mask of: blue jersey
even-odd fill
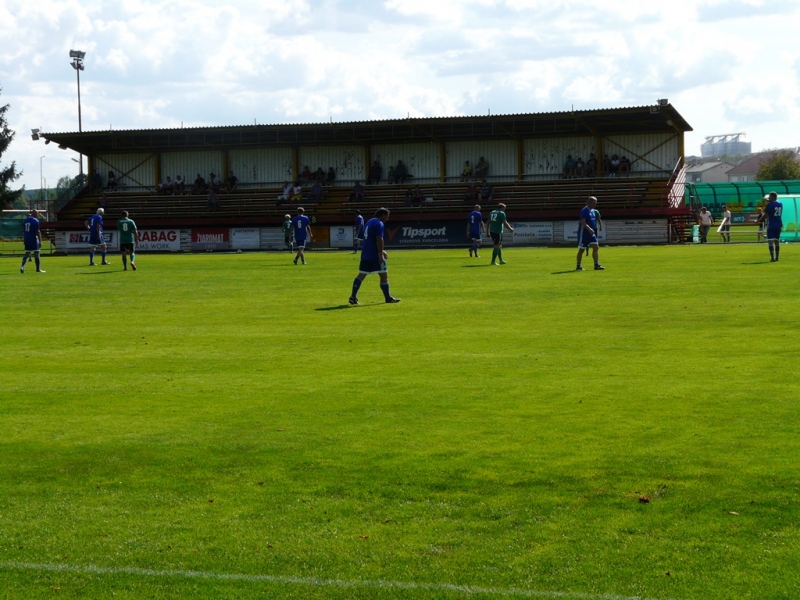
[[[482,216],[481,212],[476,210],[471,212],[468,218],[469,227],[470,233],[481,233]]]
[[[768,203],[765,209],[765,213],[767,216],[766,220],[768,229],[779,229],[783,227],[782,218],[782,210],[783,206],[782,203],[776,200]]]
[[[294,229],[295,240],[299,241],[304,240],[307,236],[308,228],[310,225],[310,220],[307,216],[303,215],[296,215],[292,220],[292,226]]]
[[[595,231],[596,234],[597,228],[596,215],[594,210],[589,208],[590,207],[586,206],[581,210],[580,216],[580,220],[585,220],[585,223]],[[582,228],[584,232],[588,233],[586,230]]]
[[[102,236],[103,232],[103,219],[101,215],[95,214],[90,217],[89,222],[89,227],[92,235],[98,235]]]
[[[37,246],[38,242],[38,233],[40,229],[39,219],[29,215],[23,222],[23,239],[25,248]]]
[[[364,230],[364,238],[362,250],[362,261],[383,261],[383,256],[379,254],[377,242],[378,238],[384,239],[384,224],[379,218],[375,217],[367,221]]]
[[[354,228],[355,226],[356,238],[363,238],[363,234],[364,226],[365,222],[363,216],[359,214],[356,218]]]

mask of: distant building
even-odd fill
[[[725,161],[715,161],[698,164],[687,168],[686,173],[686,183],[706,183],[725,182],[729,181],[727,174],[730,170],[734,168],[734,165]]]
[[[726,173],[728,181],[732,183],[754,181],[761,164],[770,159],[778,152],[792,152],[796,157],[800,154],[799,149],[790,148],[781,150],[773,150],[757,153],[744,160],[731,169]]]
[[[743,140],[745,133],[734,133],[730,134],[720,135],[706,137],[706,141],[701,146],[701,153],[702,157],[714,157],[738,155],[747,155],[751,153],[752,144]]]

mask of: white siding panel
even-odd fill
[[[229,166],[239,180],[239,187],[278,187],[285,181],[290,181],[295,178],[293,171],[292,148],[286,147],[284,148],[268,148],[231,150],[229,156]]]
[[[614,153],[620,157],[626,156],[631,160],[633,172],[650,172],[654,174],[665,175],[671,174],[680,156],[678,138],[677,134],[629,134],[612,136],[603,139],[603,152],[611,157]]]
[[[165,180],[168,175],[174,181],[179,174],[189,185],[193,184],[198,172],[208,183],[210,173],[215,173],[223,182],[228,175],[223,173],[223,153],[219,151],[185,151],[181,152],[161,153],[161,179]]]
[[[482,156],[489,165],[488,179],[517,180],[517,142],[513,140],[505,140],[503,141],[463,141],[447,143],[446,150],[447,156],[446,163],[447,177],[448,181],[457,181],[463,171],[464,161],[469,160],[470,164],[474,167]]]
[[[415,183],[439,183],[441,178],[441,147],[439,143],[424,143],[400,144],[379,144],[371,147],[371,163],[377,159],[383,167],[383,179],[387,177],[389,166],[397,166],[398,160],[402,160]]]
[[[108,172],[113,171],[120,186],[133,191],[140,190],[151,190],[155,187],[156,155],[151,153],[138,153],[134,154],[102,154],[94,157],[94,167],[101,176],[104,185],[106,184]]]
[[[336,173],[335,185],[351,187],[355,181],[365,182],[367,174],[365,163],[365,148],[361,146],[304,146],[299,149],[298,156],[298,168],[300,173],[307,164],[313,174],[320,166],[326,174],[329,168],[333,167]]]
[[[549,179],[561,177],[564,163],[569,154],[576,159],[580,157],[585,163],[590,154],[596,151],[595,137],[588,136],[584,137],[569,137],[526,139],[523,143],[523,173],[525,179]]]

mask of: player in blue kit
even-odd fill
[[[42,243],[40,224],[38,219],[39,215],[38,210],[31,209],[28,217],[23,221],[23,239],[25,252],[20,269],[21,274],[25,272],[25,264],[33,253],[37,273],[46,273],[41,269],[40,256],[40,251]]]
[[[467,233],[467,237],[472,240],[472,245],[470,248],[470,257],[474,256],[479,259],[478,250],[482,242],[482,233],[486,233],[486,228],[482,218],[481,208],[480,205],[475,205],[473,211],[468,215]]]
[[[779,261],[780,245],[780,235],[783,224],[782,221],[782,214],[783,204],[777,200],[777,193],[773,191],[769,193],[768,197],[769,201],[764,210],[764,212],[759,218],[759,223],[766,221],[767,225],[767,232],[766,236],[772,263]]]
[[[306,243],[311,240],[311,236],[310,227],[311,221],[304,213],[304,208],[298,206],[296,215],[291,222],[291,227],[297,247],[297,254],[293,261],[296,266],[299,258],[304,266],[306,263],[304,253]]]
[[[106,260],[107,250],[107,245],[104,238],[103,231],[103,222],[104,208],[98,208],[96,212],[87,222],[87,227],[90,231],[89,238],[89,243],[91,247],[90,252],[90,261],[89,266],[95,266],[94,258],[97,247],[101,248],[102,265],[107,265],[111,264]]]
[[[353,249],[353,253],[357,253],[359,246],[359,244],[363,242],[364,229],[365,221],[359,210],[356,210],[356,217],[354,225],[354,234]]]
[[[364,228],[364,235],[359,273],[354,280],[349,303],[353,305],[358,305],[357,293],[365,277],[371,273],[377,273],[380,278],[380,287],[384,295],[386,303],[398,303],[401,299],[392,297],[389,290],[388,273],[386,262],[388,256],[384,249],[384,223],[388,220],[390,212],[387,208],[379,208],[376,212],[374,217],[367,222]]]
[[[580,223],[578,231],[578,246],[577,263],[576,270],[580,272],[584,270],[581,264],[583,255],[591,246],[593,257],[595,270],[604,270],[604,268],[599,262],[599,243],[597,237],[597,219],[598,213],[594,210],[597,204],[597,199],[591,195],[588,199],[585,207],[581,210],[580,217]]]

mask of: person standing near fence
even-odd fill
[[[725,204],[721,206],[723,213],[723,219],[718,229],[718,233],[720,233],[722,237],[723,242],[730,243],[730,231],[732,218],[732,214]]]
[[[134,221],[130,219],[128,211],[122,211],[122,218],[117,221],[117,226],[119,233],[119,240],[123,266],[125,271],[127,271],[127,257],[130,256],[130,263],[133,271],[137,270],[135,262],[135,252],[137,237],[137,228]]]
[[[38,218],[39,214],[37,210],[31,209],[28,217],[23,222],[23,238],[25,253],[22,259],[20,270],[21,274],[25,272],[25,266],[32,254],[36,265],[36,273],[46,273],[41,269],[40,256],[40,252],[42,245],[41,230]]]
[[[699,225],[700,243],[707,243],[707,237],[711,227],[714,223],[713,215],[709,212],[706,206],[703,206],[699,214]]]
[[[778,262],[780,251],[780,234],[783,226],[782,219],[782,214],[783,204],[777,200],[777,193],[773,191],[768,195],[769,201],[760,220],[762,221],[766,220],[767,224],[767,241],[771,258],[771,262]]]

